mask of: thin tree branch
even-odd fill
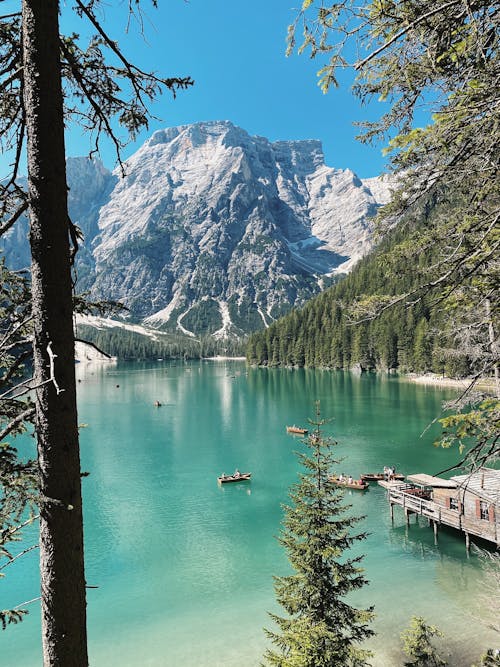
[[[6,221],[2,227],[0,227],[0,236],[6,233],[15,223],[28,208],[28,203],[26,200],[17,210],[11,217],[10,219]]]
[[[17,526],[13,528],[9,528],[5,530],[0,532],[0,536],[6,541],[10,541],[11,537],[18,532],[38,519],[40,515],[35,515],[29,518],[22,523]]]
[[[35,408],[29,408],[24,411],[18,415],[12,420],[9,423],[0,433],[0,442],[15,429],[18,425],[34,416],[35,414]]]
[[[4,564],[0,566],[0,571],[4,569],[10,565],[14,562],[19,558],[32,551],[39,548],[38,544],[29,547],[25,549],[21,552],[19,553],[15,556],[11,558]]]
[[[79,85],[87,100],[93,109],[99,122],[98,125],[98,134],[100,134],[101,127],[104,126],[106,130],[106,134],[110,137],[114,144],[118,162],[123,172],[123,164],[121,158],[121,150],[122,146],[116,137],[108,119],[94,99],[83,78],[79,69],[78,64],[64,42],[60,40],[61,48],[71,69],[72,74]]]
[[[460,4],[462,0],[452,0],[444,5],[439,5],[425,14],[421,15],[393,36],[393,37],[378,48],[361,61],[355,64],[354,69],[359,70],[379,54],[415,27],[430,17],[454,5]]]

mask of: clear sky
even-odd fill
[[[136,21],[128,25],[128,0],[101,0],[98,18],[112,38],[119,42],[127,58],[146,70],[153,70],[161,76],[191,76],[195,81],[194,87],[179,92],[176,100],[166,91],[152,110],[158,118],[123,153],[125,158],[132,154],[155,129],[209,120],[229,120],[253,134],[277,140],[318,139],[322,142],[327,165],[338,168],[350,168],[363,178],[382,173],[386,161],[382,155],[382,145],[366,146],[356,140],[357,129],[353,122],[379,117],[383,106],[375,101],[363,108],[350,91],[350,74],[345,73],[342,87],[323,94],[317,84],[317,72],[323,63],[319,60],[311,60],[307,54],[285,57],[287,27],[296,16],[300,0],[158,0],[158,9],[154,8],[151,0],[141,0],[144,17],[144,37]],[[60,0],[62,33],[75,32],[83,37],[92,33],[86,21],[75,14],[73,0]],[[66,139],[67,155],[75,156],[88,154],[92,146],[89,136],[78,127],[68,126]],[[102,141],[101,158],[108,168],[114,168],[116,161],[111,143]],[[5,177],[11,157],[4,155],[0,160],[0,177]],[[5,0],[4,11],[18,9],[19,0]]]
[[[135,144],[126,148],[125,157],[131,154],[155,129],[207,120],[229,120],[253,134],[264,136],[272,140],[318,139],[322,141],[327,164],[339,168],[350,168],[362,177],[377,175],[383,170],[382,146],[364,146],[354,139],[358,130],[352,125],[354,121],[379,114],[381,105],[375,102],[369,107],[362,107],[350,92],[348,79],[342,89],[333,89],[325,96],[318,87],[316,74],[322,62],[311,60],[308,55],[286,57],[286,31],[295,16],[299,0],[159,0],[156,10],[149,0],[141,0],[145,15],[144,38],[140,35],[137,23],[131,23],[127,34],[127,0],[105,0],[99,16],[106,29],[122,46],[128,57],[145,69],[151,69],[165,76],[190,76],[196,81],[193,88],[179,92],[176,101],[166,92],[153,110],[158,118]],[[77,128],[70,128],[67,137],[67,155],[83,155],[89,152],[89,139]],[[72,0],[62,0],[62,29],[86,34],[85,23],[74,15]],[[101,157],[108,168],[115,166],[111,146],[105,145]]]

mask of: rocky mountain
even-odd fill
[[[360,180],[353,172],[326,167],[320,141],[291,141],[271,142],[261,137],[254,137],[227,121],[216,121],[159,130],[125,163],[126,177],[106,171],[100,163],[81,158],[68,160],[70,215],[84,232],[86,240],[78,260],[79,288],[91,289],[93,296],[120,300],[129,307],[131,319],[169,330],[179,330],[190,335],[209,333],[220,336],[237,335],[266,326],[293,306],[300,305],[332,281],[332,276],[346,271],[371,248],[372,216],[389,195],[389,185],[380,179]],[[11,238],[10,254],[20,240]]]
[[[85,240],[80,246],[77,257],[77,269],[79,284],[85,284],[88,288],[95,274],[95,262],[93,256],[92,243],[99,231],[98,227],[99,213],[102,206],[109,200],[111,192],[118,178],[105,168],[100,161],[83,157],[67,158],[68,203],[69,213],[72,220],[82,232]],[[0,252],[6,259],[7,265],[16,270],[29,268],[31,260],[28,238],[28,220],[24,217],[6,234],[0,237]],[[22,187],[26,186],[25,178],[19,182]]]

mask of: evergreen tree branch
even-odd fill
[[[13,431],[22,423],[30,420],[34,417],[35,413],[34,407],[25,410],[22,412],[14,419],[2,430],[0,432],[0,442]]]

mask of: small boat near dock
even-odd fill
[[[230,475],[223,474],[217,478],[218,483],[221,484],[248,481],[251,479],[251,473],[247,472],[246,473],[242,473]]]
[[[356,490],[366,490],[369,486],[368,482],[361,480],[354,480],[350,481],[347,479],[341,479],[336,476],[332,476],[328,479],[338,486]]]
[[[387,479],[394,480],[404,480],[405,476],[400,473],[393,473],[388,476],[383,473],[365,473],[360,475],[360,479],[363,481],[372,481],[389,480]]]
[[[294,425],[292,426],[286,426],[286,432],[292,434],[305,435],[308,433],[308,429],[301,427],[299,427]]]

